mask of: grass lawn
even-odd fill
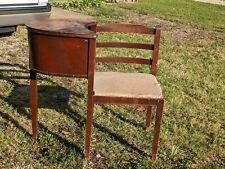
[[[192,0],[139,0],[139,3],[138,3],[134,5],[133,4],[127,5],[121,5],[121,7],[123,7],[127,9],[132,9],[142,14],[152,14],[152,15],[160,17],[164,19],[178,22],[188,24],[186,25],[191,25],[196,27],[208,29],[208,30],[212,29],[220,31],[224,31],[225,29],[225,7],[221,5],[216,5],[205,3],[200,2],[196,2]]]
[[[94,123],[92,138],[92,152],[90,161],[85,161],[83,153],[86,113],[87,89],[86,80],[79,79],[52,77],[39,75],[39,125],[40,131],[37,145],[31,145],[31,124],[29,104],[28,54],[26,31],[22,26],[13,36],[0,38],[0,54],[1,58],[0,65],[0,168],[61,168],[103,168],[208,168],[222,169],[225,165],[225,152],[224,143],[225,115],[225,34],[224,7],[199,3],[186,0],[176,0],[172,1],[166,0],[139,0],[137,4],[117,5],[104,5],[100,8],[90,8],[81,12],[95,16],[99,23],[114,22],[123,22],[140,23],[152,26],[160,23],[162,30],[161,49],[157,76],[161,84],[166,99],[161,134],[160,146],[157,161],[153,162],[149,161],[153,126],[149,134],[144,131],[145,107],[117,106],[95,106]],[[118,70],[148,72],[148,67],[118,65],[98,65],[98,70]],[[98,38],[104,39],[119,39],[124,36],[116,34],[112,36],[105,35]],[[142,37],[131,36],[130,40],[137,41],[149,40]],[[115,51],[106,51],[98,51],[99,55]],[[124,54],[132,55],[134,51],[125,51]],[[144,56],[148,58],[148,53],[138,52]]]

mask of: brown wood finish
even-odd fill
[[[32,23],[27,24],[30,54],[29,58],[30,66],[30,96],[32,119],[32,135],[34,142],[38,135],[38,109],[37,86],[37,73],[51,75],[88,78],[88,109],[93,104],[92,97],[93,93],[90,91],[93,91],[94,63],[96,45],[95,38],[96,40],[96,35],[94,31],[90,30],[96,24],[94,21],[86,22],[71,19],[67,20],[50,19],[48,20],[37,20],[30,22]],[[88,114],[91,115],[90,110]]]
[[[111,24],[104,25],[102,26],[98,26],[97,28],[97,32],[114,32],[127,33],[131,33],[148,34],[155,34],[155,29],[152,29],[147,27],[143,25],[139,25],[123,24],[118,23],[114,24],[113,23]]]
[[[122,104],[139,105],[143,105],[148,106],[152,104],[157,105],[159,101],[156,99],[147,99],[133,98],[117,97],[101,96],[94,96],[94,102],[97,104]]]
[[[85,152],[85,158],[89,160],[90,154],[91,134],[91,130],[93,115],[93,110],[94,104],[124,104],[143,105],[147,107],[146,120],[146,130],[149,130],[150,127],[152,106],[156,106],[157,108],[155,122],[154,137],[152,146],[151,159],[154,160],[156,159],[159,141],[160,128],[163,110],[164,101],[163,97],[159,98],[133,98],[109,96],[99,96],[95,95],[95,91],[93,90],[93,86],[89,86],[88,93],[89,94],[88,99],[89,100],[87,118],[86,129]],[[119,58],[113,57],[112,58],[108,57],[96,58],[96,62],[100,62],[107,63],[111,62],[126,63],[149,64],[151,67],[151,72],[154,76],[156,74],[157,64],[159,51],[160,33],[160,28],[157,26],[156,28],[150,29],[145,26],[138,25],[124,24],[109,24],[102,26],[94,26],[92,30],[96,30],[97,33],[104,32],[114,32],[131,33],[150,34],[155,36],[154,45],[150,45],[153,52],[153,57],[151,61],[151,59],[131,58],[117,57]],[[125,45],[117,42],[117,44],[108,42],[101,43],[97,42],[97,47],[120,47],[135,48],[135,49],[139,48],[143,49],[143,46],[136,44],[132,43],[128,45],[127,42]],[[146,47],[145,49],[150,49]],[[116,46],[119,44],[120,46]]]
[[[91,58],[89,63],[88,78],[88,98],[87,113],[86,130],[85,148],[85,156],[89,156],[87,155],[90,154],[90,150],[91,134],[92,125],[93,117],[93,110],[94,104],[93,97],[93,93],[94,75],[94,68],[95,62],[94,62],[96,46],[95,47],[96,43],[94,39],[90,40],[90,55],[89,55]]]
[[[96,29],[98,33],[105,32],[112,33],[116,32],[123,33],[132,33],[141,34],[154,35],[155,37],[154,44],[131,43],[125,42],[98,42],[97,40],[97,48],[127,48],[136,49],[153,50],[153,58],[155,58],[154,63],[153,65],[153,59],[150,60],[149,65],[151,65],[152,73],[155,73],[157,64],[157,58],[156,58],[158,54],[157,51],[159,49],[160,29],[158,25],[156,28],[149,28],[145,26],[141,25],[121,24],[106,24],[108,25],[98,26],[97,29]],[[116,62],[114,61],[118,59],[118,63],[129,63],[144,64],[147,62],[143,62],[139,59],[135,58],[124,58],[124,59],[121,57],[117,59],[117,57],[108,57],[107,56],[107,61],[105,61],[106,59],[101,59],[101,57],[97,58],[96,57],[96,62],[100,62],[102,60],[102,62]]]
[[[150,44],[146,44],[134,43],[116,42],[100,42],[102,43],[97,43],[97,47],[100,48],[126,48],[139,49],[143,49],[154,50],[154,45]]]
[[[115,63],[113,62],[120,63],[128,63],[143,64],[150,65],[152,61],[151,59],[136,58],[120,57],[98,57],[94,60],[97,62],[110,63]]]
[[[34,141],[37,137],[38,131],[37,126],[38,128],[38,104],[37,87],[37,77],[36,72],[32,71],[30,71],[30,90],[31,106],[31,111],[32,127],[32,136]]]
[[[152,150],[151,158],[154,160],[156,159],[157,155],[157,153],[159,142],[160,128],[162,119],[163,109],[164,104],[164,100],[160,100],[159,104],[157,106],[155,121],[154,135],[153,139]]]
[[[160,39],[161,33],[160,26],[156,26],[155,36],[154,43],[154,47],[152,61],[151,69],[150,73],[154,75],[156,75],[157,67],[159,53],[159,49]]]
[[[91,31],[88,29],[87,28],[95,24],[96,24],[96,22],[92,20],[80,21],[82,20],[74,19],[43,19],[41,20],[34,20],[29,23],[26,24],[30,31],[42,34],[42,35],[46,35],[50,36],[51,35],[56,37],[57,36],[63,37],[90,38],[95,38],[96,36],[95,32]]]
[[[149,131],[150,129],[151,120],[152,110],[152,106],[147,106],[146,117],[146,129],[144,130]]]
[[[30,47],[31,52],[30,63],[30,68],[35,71],[39,73],[48,74],[46,75],[70,76],[83,77],[87,77],[87,73],[88,67],[87,63],[88,57],[88,38],[78,38],[64,37],[44,35],[35,32],[31,32],[29,37],[31,42]]]
[[[88,95],[87,112],[86,127],[86,131],[85,144],[84,151],[85,157],[89,157],[90,151],[91,138],[91,134],[93,118],[93,112],[94,104],[93,97],[94,93],[93,89],[94,83],[94,72],[95,64],[96,46],[96,39],[91,39],[89,42],[89,57],[88,81]],[[89,30],[96,31],[96,25],[92,25]]]

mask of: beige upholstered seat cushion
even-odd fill
[[[104,96],[134,98],[132,97],[139,98],[149,98],[158,99],[163,98],[161,88],[154,75],[150,74],[138,73],[131,73],[111,72],[95,72],[94,79],[94,88],[95,96]]]

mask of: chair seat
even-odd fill
[[[160,85],[157,80],[155,76],[151,74],[137,73],[132,73],[110,72],[95,72],[94,85],[94,92],[95,92],[94,96],[102,96],[117,97],[136,98],[157,99],[162,99],[163,97]]]

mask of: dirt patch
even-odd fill
[[[193,35],[199,32],[199,30],[187,25],[177,23],[167,20],[162,19],[151,15],[147,15],[136,13],[136,12],[120,8],[119,10],[121,15],[118,16],[121,22],[127,23],[140,24],[146,25],[150,27],[154,27],[156,25],[160,25],[162,30],[162,37],[164,37],[173,41],[174,42],[183,42]],[[115,21],[111,20],[113,21],[111,22],[117,22]]]
[[[93,20],[93,17],[83,14],[73,11],[70,11],[55,7],[52,8],[52,9],[50,18],[53,19],[76,19],[89,20]]]
[[[194,0],[197,1],[207,3],[216,4],[221,5],[225,5],[225,1],[223,0]]]

